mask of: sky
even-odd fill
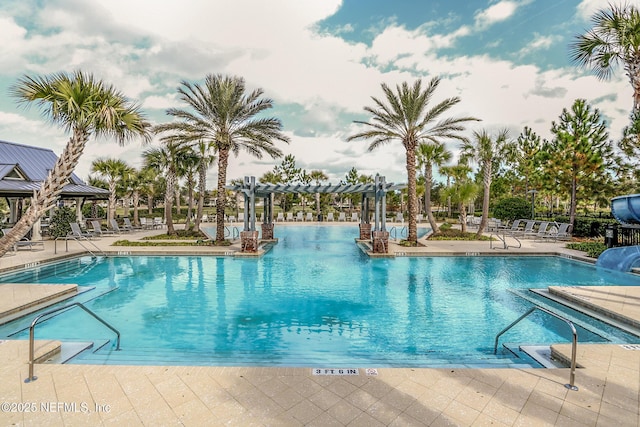
[[[338,183],[353,166],[362,174],[386,176],[387,182],[406,182],[405,154],[400,142],[393,142],[369,153],[367,141],[345,141],[362,127],[353,122],[370,120],[363,107],[373,105],[371,97],[382,97],[381,85],[441,78],[432,102],[459,96],[460,102],[446,114],[452,116],[472,116],[482,120],[468,126],[465,135],[471,137],[474,131],[487,130],[491,135],[506,127],[515,139],[527,125],[544,138],[551,138],[550,126],[576,99],[583,98],[600,111],[607,122],[611,140],[618,140],[632,108],[632,90],[621,68],[607,81],[598,80],[589,70],[579,68],[569,60],[569,43],[592,26],[590,20],[595,11],[608,5],[603,0],[183,0],[1,0],[0,15],[0,140],[50,148],[59,156],[71,134],[44,119],[35,105],[26,109],[8,94],[20,77],[82,70],[110,83],[139,105],[153,125],[172,120],[165,112],[169,107],[186,108],[176,95],[181,81],[201,84],[208,73],[243,76],[249,89],[261,88],[275,104],[268,114],[281,120],[290,144],[275,143],[286,154],[294,154],[298,168],[324,171],[330,183]],[[139,169],[144,149],[159,145],[156,137],[149,146],[135,140],[122,147],[112,140],[90,140],[75,173],[87,180],[92,162],[99,158],[118,158]],[[236,158],[230,157],[227,180],[249,176],[259,177],[283,159],[255,158],[243,152]],[[208,174],[208,189],[216,187],[216,167]],[[459,142],[446,140],[447,147],[457,154]],[[633,0],[626,3],[640,6],[640,0]]]

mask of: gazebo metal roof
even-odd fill
[[[339,184],[335,185],[331,184],[316,185],[312,184],[265,184],[259,183],[255,185],[255,195],[258,197],[266,197],[273,193],[282,194],[291,194],[295,193],[306,194],[324,193],[347,194],[364,194],[370,196],[374,196],[376,189],[374,183],[360,184]],[[406,185],[396,185],[392,183],[386,183],[384,187],[384,191],[392,191],[406,188]],[[227,190],[240,191],[244,188],[242,184],[230,185],[225,187]]]

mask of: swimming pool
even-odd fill
[[[342,367],[431,366],[441,363],[494,364],[492,352],[495,335],[532,305],[512,291],[560,285],[640,285],[640,280],[631,274],[602,273],[591,265],[558,257],[442,257],[369,259],[354,243],[357,227],[285,226],[275,230],[280,242],[262,258],[172,256],[84,257],[3,276],[0,283],[72,283],[96,288],[80,296],[89,308],[118,328],[122,335],[122,351],[115,352],[109,345],[72,363],[169,364]],[[111,332],[76,309],[38,325],[35,338],[78,340],[113,339]],[[536,312],[505,335],[500,342],[529,343],[567,342],[570,337],[565,323]],[[614,329],[583,319],[591,330],[579,329],[580,342],[606,341],[598,332],[618,342],[636,339]],[[25,326],[25,319],[0,328],[0,337],[9,335]],[[519,363],[507,354],[499,355],[510,363]],[[12,338],[28,336],[24,330]]]

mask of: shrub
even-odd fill
[[[618,224],[616,220],[604,218],[596,218],[576,217],[574,223],[572,230],[572,235],[575,237],[597,237],[604,236],[607,225],[612,224]],[[569,217],[565,216],[557,216],[554,220],[559,223],[569,223]]]
[[[599,242],[581,242],[577,243],[568,243],[566,246],[567,248],[581,251],[586,252],[587,256],[594,258],[598,258],[602,252],[604,252],[607,248],[606,244]]]
[[[74,210],[68,207],[58,207],[54,212],[51,218],[49,229],[49,233],[53,238],[62,237],[66,236],[71,230],[70,223],[76,221],[76,215]]]
[[[502,199],[495,203],[492,212],[494,217],[502,220],[511,221],[518,219],[529,218],[531,214],[531,206],[529,202],[523,198],[513,197]]]

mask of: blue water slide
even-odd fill
[[[632,267],[637,267],[636,263],[640,261],[640,246],[628,246],[611,248],[604,251],[597,259],[596,266],[619,271],[626,272],[630,271]],[[615,219],[622,224],[626,224],[631,225],[640,224],[640,194],[633,194],[616,197],[611,200],[611,212]]]
[[[631,195],[627,195],[616,197],[611,200],[611,210],[613,215],[616,220],[623,224],[640,224],[640,194],[633,194]]]
[[[629,272],[631,268],[636,266],[636,262],[640,261],[640,246],[626,246],[622,247],[616,247],[605,250],[598,258],[596,262],[596,266],[613,270],[625,272]]]

